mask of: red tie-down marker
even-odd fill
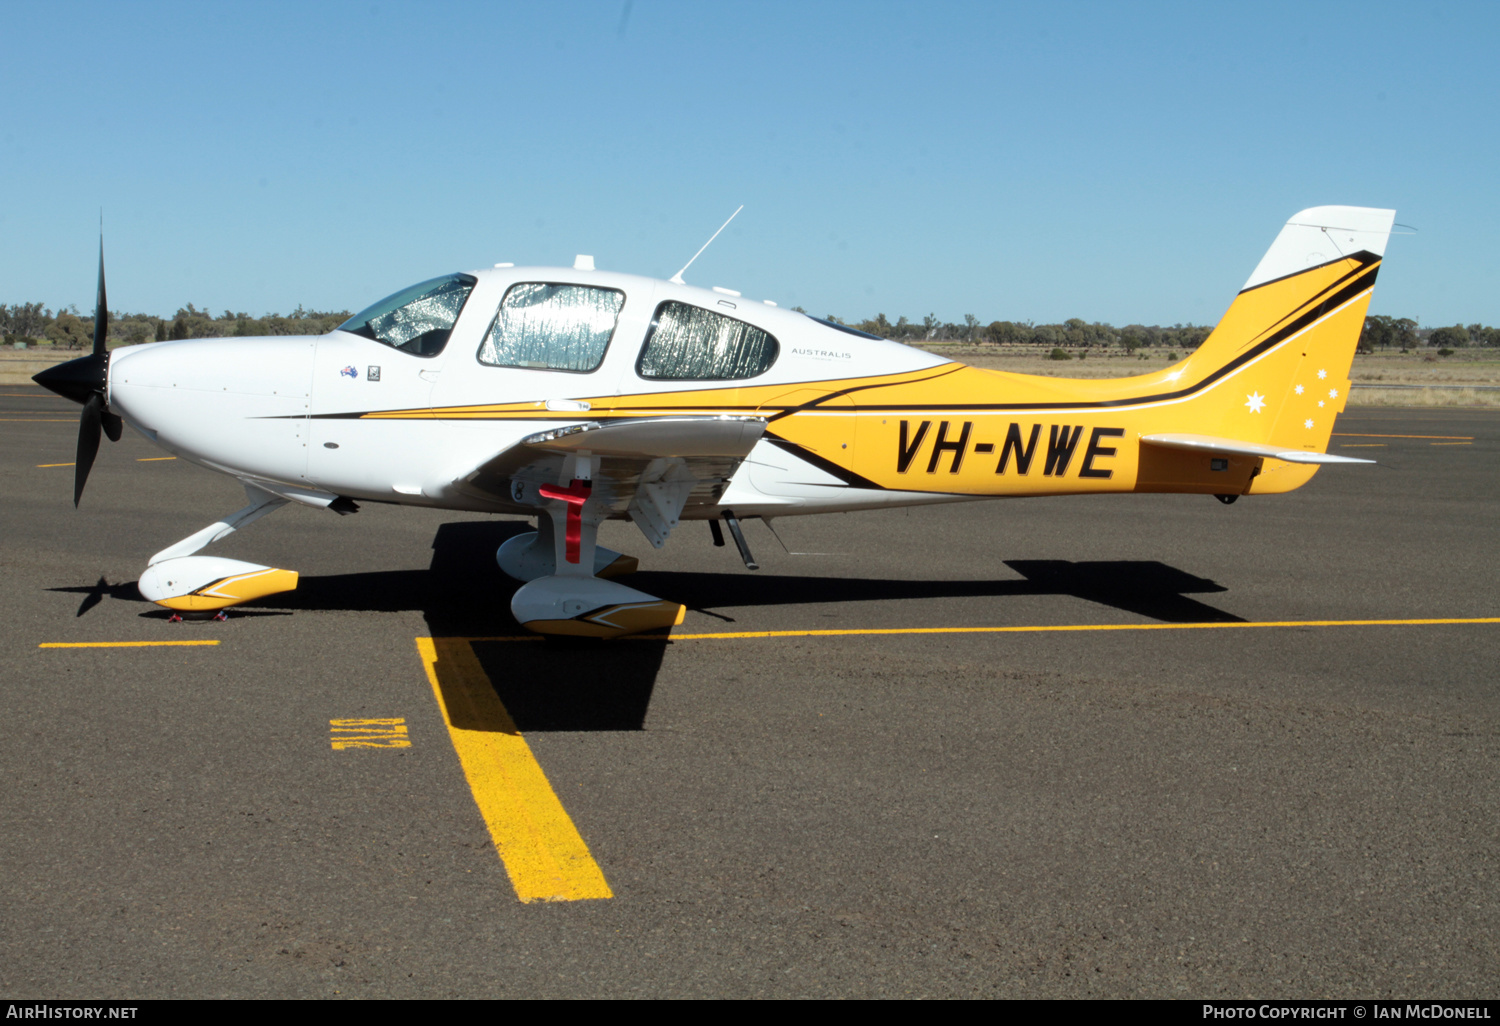
[[[568,505],[565,535],[565,558],[567,562],[575,564],[580,563],[581,531],[581,509],[591,495],[591,481],[574,479],[568,488],[551,485],[540,485],[539,492],[544,498],[565,501]]]

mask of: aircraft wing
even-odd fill
[[[684,507],[715,503],[731,477],[765,432],[766,420],[750,416],[678,416],[631,418],[574,422],[530,435],[480,465],[454,483],[460,490],[502,503],[527,505],[537,486],[557,483],[565,458],[586,452],[597,459],[593,480],[594,495],[616,514],[628,513],[655,543],[645,521],[663,521],[669,530]]]
[[[1296,449],[1289,450],[1279,446],[1193,434],[1154,434],[1141,436],[1141,442],[1166,448],[1202,452],[1232,454],[1273,458],[1289,462],[1308,464],[1370,464],[1376,461]]]

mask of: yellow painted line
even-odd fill
[[[197,646],[214,646],[220,644],[220,640],[173,640],[165,641],[92,642],[70,643],[39,643],[38,648],[106,648],[129,647],[168,647]]]
[[[1438,446],[1467,445],[1471,445],[1473,442],[1433,442],[1429,445]]]
[[[500,699],[466,639],[420,637],[415,642],[474,798],[521,902],[603,899],[614,897],[605,878]]]
[[[39,393],[0,393],[0,397],[42,398],[43,399],[60,400],[66,398],[47,392]]]
[[[175,457],[160,457],[156,458],[141,458],[137,459],[137,462],[148,462],[174,460],[178,458]]]
[[[1387,447],[1386,443],[1349,443],[1347,444],[1342,444],[1338,447],[1345,448],[1378,447]]]
[[[37,468],[45,468],[66,467],[75,466],[75,463],[70,462],[68,463],[62,463],[50,464],[36,465]]]
[[[1027,633],[1109,631],[1130,631],[1321,627],[1453,625],[1500,624],[1500,617],[1488,618],[1447,618],[1401,619],[1231,622],[1059,625],[968,627],[826,629],[627,636],[618,640],[655,641],[728,640],[791,637],[952,634]],[[495,636],[443,640],[483,642],[539,641],[539,636]]]
[[[58,419],[13,418],[0,418],[0,422],[42,423],[76,423],[76,418]]]
[[[1334,433],[1331,437],[1367,437],[1421,439],[1473,440],[1474,436],[1440,436],[1397,434],[1371,434],[1349,433]]]

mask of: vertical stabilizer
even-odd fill
[[[1350,384],[1349,373],[1394,218],[1393,210],[1329,206],[1306,209],[1289,219],[1209,338],[1183,364],[1184,378],[1221,377],[1224,383],[1205,392],[1196,403],[1198,431],[1309,452],[1326,452],[1335,416],[1344,409]],[[1257,492],[1285,491],[1305,483],[1317,467],[1269,463],[1251,490]]]

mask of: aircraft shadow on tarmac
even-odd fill
[[[1227,588],[1156,561],[1113,561],[1013,560],[1005,563],[1024,580],[933,581],[762,575],[747,573],[641,572],[630,583],[652,594],[664,595],[728,624],[735,621],[714,607],[857,602],[944,598],[1070,596],[1166,623],[1238,622],[1242,619],[1187,596],[1227,592]],[[493,553],[504,540],[530,527],[513,521],[468,521],[442,525],[435,536],[430,568],[302,577],[296,591],[270,597],[232,611],[231,616],[283,615],[296,610],[421,611],[433,637],[532,638],[509,617],[508,602],[517,585],[498,570]],[[475,642],[473,649],[520,732],[641,730],[668,638],[612,643],[581,640]],[[77,616],[83,615],[106,597],[143,602],[134,583],[110,585],[102,578],[93,586],[50,589],[84,595]]]

